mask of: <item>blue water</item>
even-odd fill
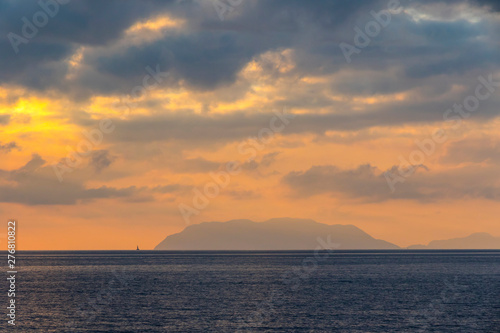
[[[199,252],[110,251],[104,252],[23,252],[18,254],[17,302],[16,332],[295,332],[500,332],[500,251],[341,251],[316,253],[310,252]],[[2,292],[1,304],[6,304],[6,294]],[[1,327],[8,326],[5,319]]]

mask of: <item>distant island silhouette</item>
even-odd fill
[[[398,246],[386,241],[374,238],[354,225],[343,225],[339,224],[331,225],[320,223],[310,219],[280,218],[275,218],[262,222],[256,222],[246,219],[231,220],[226,222],[206,222],[189,226],[181,232],[169,236],[156,246],[155,250],[270,250],[313,250],[317,248],[320,238],[324,243],[328,240],[331,244],[335,243],[335,249],[345,250],[356,249],[373,250],[382,249],[402,249]],[[477,233],[467,237],[447,240],[433,241],[427,245],[414,245],[407,249],[500,249],[500,239],[485,233]]]
[[[277,218],[262,222],[256,222],[244,219],[221,222],[207,222],[189,226],[181,232],[169,236],[154,248],[157,250],[314,250],[318,245],[318,238],[325,241],[329,238],[331,243],[335,243],[337,249],[399,249],[397,245],[381,240],[375,239],[360,229],[352,225],[330,225],[319,223],[313,220],[305,219]]]
[[[414,245],[407,248],[410,249],[500,249],[500,237],[495,237],[487,233],[475,233],[463,238],[457,238],[445,240],[436,240],[432,241],[427,245]]]

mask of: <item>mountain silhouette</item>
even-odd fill
[[[308,219],[277,218],[262,222],[255,222],[247,219],[233,220],[225,222],[207,222],[189,226],[179,233],[168,236],[161,243],[156,246],[154,250],[315,250],[321,243],[321,239],[325,243],[335,243],[335,248],[340,249],[398,249],[399,247],[386,241],[375,239],[360,229],[352,225],[327,225]]]
[[[427,245],[414,245],[407,248],[410,249],[500,249],[500,237],[495,237],[487,233],[475,233],[465,237],[461,238],[457,238],[445,240],[436,240],[432,241]]]

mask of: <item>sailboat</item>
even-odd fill
[[[135,250],[139,251],[140,250],[137,244],[137,249]]]

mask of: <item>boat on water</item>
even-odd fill
[[[139,251],[140,250],[138,246],[137,245],[137,249],[135,250]]]

